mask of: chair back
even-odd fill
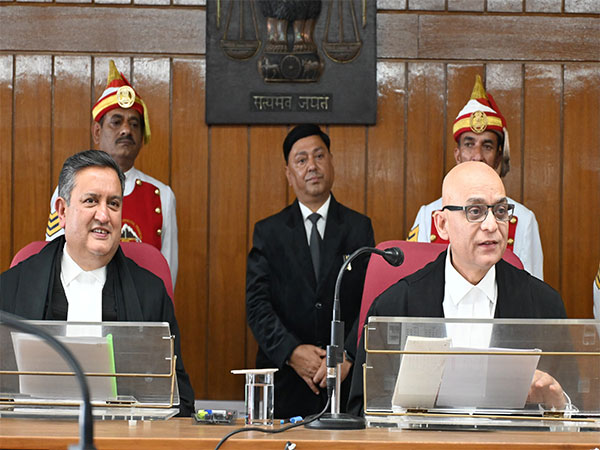
[[[11,262],[10,266],[11,268],[17,265],[17,264],[33,255],[38,253],[44,248],[48,241],[33,241],[22,248],[15,254]]]
[[[151,272],[162,279],[168,294],[173,301],[174,295],[170,269],[166,260],[159,250],[155,247],[149,244],[141,242],[120,242],[121,248],[126,256],[134,261],[140,266]],[[10,267],[17,265],[17,264],[42,250],[48,241],[33,241],[17,252],[13,258]]]
[[[447,249],[448,244],[434,243],[411,242],[398,240],[392,240],[379,243],[376,248],[383,250],[392,247],[399,247],[404,253],[405,259],[403,264],[398,267],[390,266],[380,255],[372,254],[367,267],[359,318],[359,324],[357,346],[362,335],[364,323],[369,309],[374,299],[394,283],[424,267],[428,263],[436,259],[440,253]],[[508,262],[518,268],[523,269],[521,261],[511,250],[507,249],[503,257]]]
[[[170,268],[167,261],[159,250],[152,245],[142,242],[129,242],[125,241],[120,243],[122,249],[125,255],[136,262],[140,266],[151,272],[162,279],[169,297],[174,301],[174,294]]]

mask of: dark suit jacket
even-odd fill
[[[190,416],[194,410],[194,393],[188,376],[185,370],[180,350],[180,335],[172,301],[168,295],[162,280],[147,270],[140,267],[133,261],[125,256],[120,247],[106,269],[117,274],[112,295],[118,321],[138,321],[169,322],[171,332],[175,337],[175,346],[177,378],[180,395],[180,416]],[[52,301],[57,254],[62,251],[65,241],[64,235],[49,243],[38,253],[0,275],[0,309],[31,320],[41,320],[46,318],[46,308]],[[105,298],[105,289],[102,296]]]
[[[329,342],[335,281],[345,256],[364,246],[374,246],[374,235],[370,219],[338,203],[332,195],[328,213],[322,249],[319,282],[315,278],[305,228],[300,209],[297,201],[276,214],[256,223],[253,238],[253,246],[248,256],[246,290],[247,321],[259,344],[256,362],[257,368],[276,367],[280,369],[275,375],[275,417],[304,416],[318,412],[324,404],[324,395],[316,396],[286,362],[295,348],[301,344],[312,344],[324,348]],[[341,317],[345,324],[345,336],[348,348],[355,349],[347,338],[358,317],[367,262],[367,258],[359,258],[351,264],[352,270],[344,274],[340,293]]]
[[[444,251],[433,261],[420,270],[394,284],[375,299],[368,312],[365,324],[370,316],[416,317],[444,317],[443,306],[445,282],[445,263],[447,251]],[[518,269],[501,259],[496,265],[496,278],[498,289],[495,318],[566,318],[566,314],[560,294],[548,285],[525,271]],[[348,405],[348,412],[357,415],[362,414],[363,404],[363,363],[365,363],[365,354],[363,338],[361,337],[353,370],[353,378]]]

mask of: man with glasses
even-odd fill
[[[469,101],[458,114],[453,125],[453,136],[457,144],[453,154],[457,165],[466,161],[479,161],[484,162],[495,170],[500,168],[500,176],[504,177],[510,170],[509,140],[505,120],[491,94],[486,92],[478,75]],[[514,213],[509,222],[507,245],[521,260],[525,270],[543,281],[543,254],[537,221],[533,212],[514,200],[508,198],[509,203],[514,204]],[[441,208],[443,202],[441,198],[429,204],[421,206],[407,240],[411,241],[445,243],[447,242],[433,225],[435,212]]]
[[[567,318],[561,296],[547,284],[523,270],[519,270],[502,259],[507,244],[509,224],[514,208],[507,197],[502,181],[496,172],[487,165],[476,162],[465,162],[454,167],[445,178],[442,187],[442,206],[434,215],[435,226],[441,237],[449,241],[449,247],[434,261],[388,288],[372,304],[367,316],[439,317],[487,319],[492,318]],[[530,402],[542,403],[550,407],[563,408],[566,402],[561,386],[553,377],[537,370],[529,397]],[[364,342],[362,338],[357,351],[348,408],[348,412],[359,414],[363,404],[363,364],[365,360]]]

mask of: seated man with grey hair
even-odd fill
[[[89,150],[74,154],[65,161],[59,177],[58,197],[55,206],[65,235],[50,242],[38,253],[0,275],[0,309],[31,320],[58,320],[96,322],[105,321],[129,321],[168,322],[175,339],[176,368],[180,397],[180,416],[190,416],[194,410],[194,394],[180,353],[180,335],[172,302],[161,279],[124,256],[120,247],[121,215],[125,177],[116,162],[105,151]]]
[[[561,296],[547,284],[523,270],[519,270],[502,259],[507,244],[508,226],[514,207],[508,200],[502,180],[492,168],[482,162],[469,161],[455,166],[445,177],[442,188],[442,208],[434,213],[434,222],[439,234],[450,243],[447,251],[442,252],[436,260],[391,286],[374,301],[367,316],[429,317],[488,319],[495,318],[567,318]],[[542,403],[546,406],[561,408],[568,402],[559,383],[548,373],[536,370],[531,386],[528,400],[533,403]],[[348,412],[360,415],[363,405],[363,364],[365,360],[364,342],[361,338],[355,361],[351,390],[348,405]]]

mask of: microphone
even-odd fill
[[[396,247],[391,247],[383,251],[376,249],[375,253],[380,255],[392,266],[397,267],[401,265],[404,261],[404,254],[400,248]]]
[[[396,267],[401,265],[404,261],[404,254],[400,248],[394,247],[383,250],[371,247],[361,247],[350,255],[342,265],[338,273],[334,291],[333,314],[331,325],[331,343],[327,347],[327,387],[328,395],[331,399],[331,413],[324,414],[318,419],[305,425],[307,428],[324,429],[365,429],[365,422],[364,418],[345,413],[340,413],[340,388],[341,384],[340,373],[340,367],[343,361],[344,335],[344,323],[341,319],[340,306],[340,290],[342,278],[349,264],[360,255],[367,253],[373,253],[382,256],[388,264]]]
[[[74,371],[82,393],[82,401],[80,409],[79,425],[80,433],[80,440],[78,444],[70,445],[68,450],[96,450],[93,440],[93,427],[92,408],[89,391],[84,372],[70,350],[54,337],[42,328],[34,325],[14,315],[0,310],[0,324],[3,323],[10,327],[26,333],[40,337],[50,345],[71,367]]]

